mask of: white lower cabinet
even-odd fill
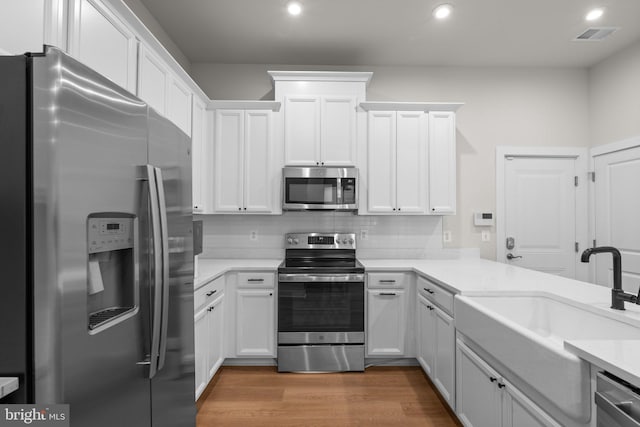
[[[221,365],[224,359],[223,344],[224,313],[223,306],[224,295],[220,295],[219,297],[196,312],[194,317],[195,359],[195,399],[197,400],[202,393],[206,388],[209,382]]]
[[[403,289],[370,289],[367,291],[368,307],[367,356],[403,356],[405,352],[406,318],[406,291]]]
[[[239,273],[236,295],[236,314],[235,318],[236,330],[235,338],[236,342],[236,357],[266,357],[271,358],[276,356],[275,344],[276,340],[275,302],[274,273]]]
[[[417,315],[418,319],[417,330],[418,335],[417,358],[424,370],[434,383],[444,399],[453,409],[455,405],[455,330],[453,318],[427,299],[418,293]]]
[[[528,398],[519,390],[505,379],[462,341],[458,339],[456,343],[456,385],[457,395],[456,412],[463,425],[467,427],[562,427],[555,421],[541,408]]]

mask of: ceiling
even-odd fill
[[[299,17],[288,16],[285,0],[140,0],[192,63],[330,65],[449,66],[588,67],[640,39],[640,0],[335,0],[299,0],[304,9]],[[588,27],[621,27],[604,41],[571,41]],[[455,8],[448,20],[438,21],[432,17],[432,10],[441,3],[449,3]],[[605,15],[596,23],[587,23],[583,17],[594,6],[605,7]]]

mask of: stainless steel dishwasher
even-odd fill
[[[597,427],[640,427],[640,388],[634,386],[625,381],[606,372],[601,372],[597,374],[597,390],[595,394],[595,402],[597,406]]]

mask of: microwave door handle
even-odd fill
[[[342,183],[342,179],[337,177],[336,182],[337,180],[336,193],[336,204],[339,205],[343,204],[343,198]]]
[[[152,165],[146,165],[147,178],[148,184],[150,207],[150,222],[152,226],[153,250],[153,304],[152,327],[151,352],[149,372],[149,379],[153,378],[156,374],[158,369],[159,345],[160,340],[161,324],[162,288],[161,289],[162,274],[161,267],[162,259],[161,232],[157,185],[155,171]]]
[[[158,370],[162,369],[165,363],[167,346],[168,320],[169,296],[169,272],[168,223],[166,205],[166,198],[161,168],[155,167],[156,184],[158,189],[158,202],[160,218],[162,258],[161,259],[162,266],[161,273],[162,277],[161,282],[162,297],[161,314],[161,322],[159,339],[158,362]]]

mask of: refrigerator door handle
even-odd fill
[[[159,356],[157,370],[161,370],[165,362],[167,346],[168,320],[169,298],[169,249],[168,244],[169,240],[168,231],[168,222],[166,206],[166,199],[161,168],[155,167],[156,182],[158,193],[158,202],[160,217],[160,223],[162,238],[162,306],[161,312],[162,312],[159,348]]]
[[[151,165],[146,165],[147,176],[151,209],[151,218],[153,240],[154,276],[153,282],[154,292],[152,326],[151,355],[150,359],[149,378],[153,378],[158,370],[158,366],[160,343],[161,323],[162,315],[161,311],[162,303],[162,272],[161,268],[162,262],[162,242],[160,212],[160,207],[158,201],[158,186],[154,167]]]

